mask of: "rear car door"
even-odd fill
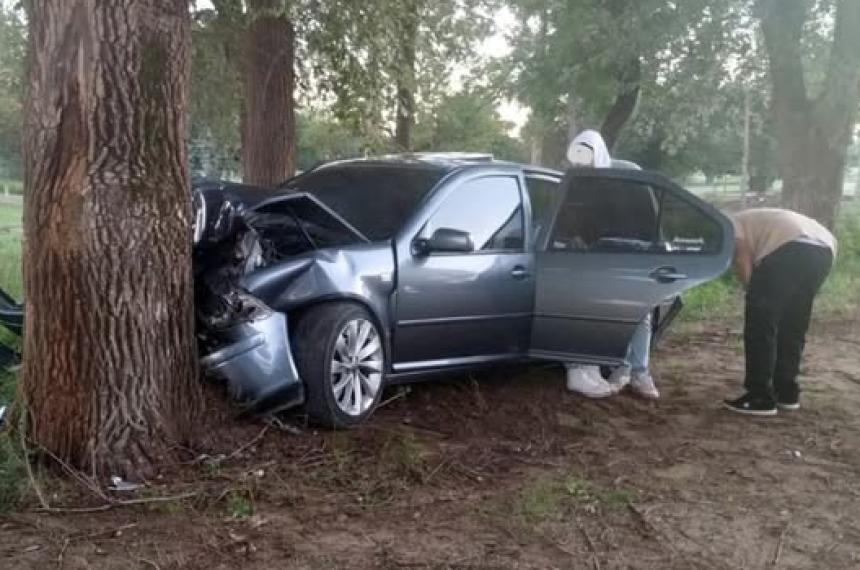
[[[524,201],[520,171],[509,169],[489,172],[465,172],[449,181],[432,196],[412,225],[397,240],[397,262],[396,325],[393,342],[393,365],[395,373],[405,373],[415,370],[480,363],[525,355],[528,350],[534,288],[533,256],[530,250],[528,201]],[[427,239],[440,229],[467,232],[473,244],[473,251],[419,253],[415,251],[416,240]]]
[[[536,282],[535,310],[530,349],[532,356],[599,364],[616,364],[624,360],[627,347],[637,324],[657,306],[670,302],[684,291],[719,276],[729,266],[733,251],[734,237],[731,222],[717,210],[662,176],[642,171],[606,169],[573,169],[562,180],[564,196],[556,210],[550,230],[539,245],[535,260]]]

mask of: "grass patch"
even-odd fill
[[[24,185],[22,180],[18,179],[0,178],[0,195],[5,191],[10,194],[19,195],[23,194]]]
[[[241,520],[246,519],[254,515],[256,509],[255,508],[254,494],[252,490],[248,488],[232,490],[227,497],[227,509],[228,513],[231,518]]]
[[[0,512],[9,511],[18,505],[23,498],[26,488],[26,471],[24,463],[24,454],[18,441],[14,438],[8,426],[9,419],[7,415],[7,422],[0,430]],[[17,392],[17,375],[13,374],[1,373],[0,378],[0,405],[11,405],[15,400],[15,396]]]
[[[20,299],[22,295],[22,258],[21,247],[22,237],[21,216],[22,210],[20,206],[7,204],[0,204],[0,286],[15,297]]]
[[[596,512],[601,509],[615,509],[624,508],[637,498],[634,490],[622,488],[616,489],[608,489],[594,483],[577,474],[562,476],[537,478],[526,483],[514,497],[508,508],[503,510],[510,514],[521,524],[530,525],[561,520],[573,510],[582,509],[588,512]]]
[[[720,318],[735,317],[741,314],[743,295],[740,284],[731,273],[726,273],[721,277],[698,287],[683,296],[684,308],[678,317],[685,322],[696,322],[713,318]]]

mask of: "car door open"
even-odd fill
[[[575,169],[566,174],[561,190],[565,195],[555,213],[551,229],[538,246],[535,259],[536,293],[530,352],[531,356],[600,364],[617,364],[624,360],[628,344],[637,324],[657,306],[673,299],[683,292],[722,274],[730,264],[733,250],[733,228],[728,218],[709,205],[660,175],[642,171],[606,169]]]

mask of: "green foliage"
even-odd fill
[[[398,88],[408,89],[414,96],[418,113],[434,107],[445,93],[450,77],[458,66],[468,65],[473,59],[476,42],[489,34],[492,28],[487,9],[489,0],[376,0],[365,2],[349,0],[320,0],[315,5],[315,18],[308,28],[306,35],[312,74],[320,91],[334,98],[332,108],[336,117],[366,138],[383,142],[391,139],[390,126],[396,116]]]
[[[354,133],[343,124],[324,114],[304,113],[297,113],[297,161],[299,170],[307,170],[321,163],[341,159],[359,157],[366,153],[374,151],[371,141],[367,141]]]
[[[728,90],[739,58],[749,48],[751,29],[745,3],[729,0],[606,2],[591,0],[580,2],[536,2],[532,0],[510,1],[521,23],[511,36],[514,48],[511,55],[494,65],[495,84],[533,109],[529,133],[534,140],[543,141],[549,132],[555,132],[552,145],[563,144],[567,127],[574,120],[576,128],[600,127],[618,93],[641,85],[640,100],[635,121],[627,127],[618,154],[647,166],[679,173],[711,167],[721,172],[740,164],[738,97],[740,84]],[[558,156],[545,157],[544,163],[552,163]]]
[[[488,96],[475,92],[465,92],[444,96],[436,107],[420,117],[415,130],[415,151],[454,151],[491,152],[497,159],[517,161],[526,161],[526,153],[521,142],[507,135],[512,125],[500,119],[494,101]]]
[[[0,178],[7,177],[20,178],[23,171],[21,152],[21,140],[23,117],[23,104],[24,66],[26,46],[26,29],[20,12],[0,2]]]

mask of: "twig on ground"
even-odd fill
[[[580,523],[576,524],[579,528],[585,539],[590,551],[592,552],[592,562],[594,566],[595,570],[600,570],[601,566],[599,560],[598,552],[594,542],[584,526]]]
[[[787,533],[791,524],[791,519],[785,525],[778,538],[777,543],[775,549],[774,556],[771,563],[772,566],[777,566],[779,563],[783,547],[784,540]]]
[[[57,558],[57,565],[58,569],[62,568],[65,553],[71,541],[71,539],[67,537],[64,540]]]
[[[377,409],[384,407],[397,400],[405,397],[411,390],[407,387],[401,387],[397,392],[397,393],[383,401],[377,406]]]
[[[106,535],[112,535],[117,536],[123,531],[137,526],[137,523],[130,523],[111,529],[90,533],[80,533],[67,536],[64,540],[57,558],[57,567],[62,568],[65,553],[71,543],[77,540],[84,540],[96,538]]]
[[[255,437],[251,440],[234,451],[223,460],[226,461],[230,460],[238,456],[247,449],[253,446],[261,440],[265,436],[271,425],[267,423]]]
[[[19,433],[21,449],[24,456],[23,458],[29,481],[38,499],[41,506],[46,509],[50,507],[41,490],[41,489],[36,480],[30,462],[29,454],[25,436],[26,425],[19,425]],[[26,420],[22,420],[22,424],[26,424]]]
[[[578,559],[578,554],[569,550],[556,540],[549,536],[545,533],[540,531],[535,530],[535,534],[541,538],[546,542],[557,549],[561,552],[569,556],[575,560]]]
[[[433,468],[430,472],[424,479],[425,484],[429,483],[432,479],[441,469],[452,461],[450,458],[443,458],[438,464],[437,466]]]
[[[38,444],[39,451],[46,454],[55,462],[71,477],[87,490],[97,496],[100,500],[107,501],[111,500],[102,491],[95,479],[91,479],[80,471],[74,469],[66,462],[61,459],[54,453]]]
[[[172,502],[188,499],[200,495],[200,491],[171,496],[154,497],[116,501],[112,501],[106,504],[95,507],[52,507],[36,509],[35,512],[41,513],[64,514],[80,514],[101,512],[117,508],[155,503]]]
[[[286,432],[296,436],[303,435],[301,429],[293,425],[287,423],[274,416],[270,416],[264,421],[269,425],[274,427],[280,431]]]
[[[138,561],[147,565],[155,569],[156,570],[161,570],[159,565],[155,562],[144,558],[138,558]]]

